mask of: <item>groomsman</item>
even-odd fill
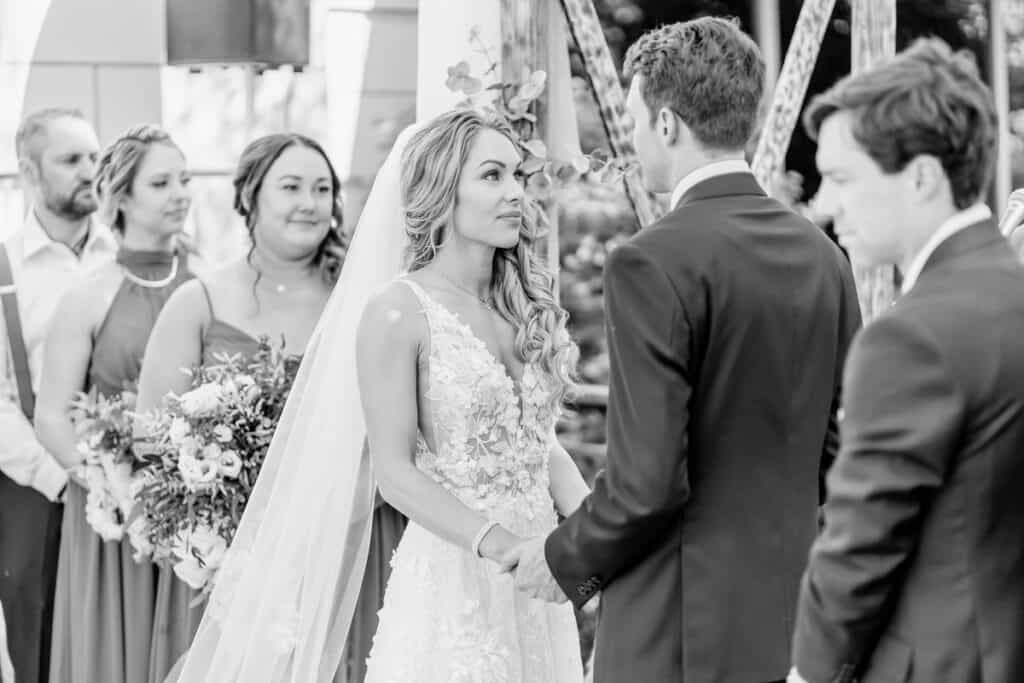
[[[823,177],[822,197],[853,260],[865,266],[898,263],[903,275],[901,298],[854,339],[845,372],[840,454],[829,474],[824,530],[814,544],[802,585],[793,650],[796,672],[790,677],[818,683],[910,681],[916,683],[1018,683],[1024,680],[1024,272],[982,201],[992,175],[997,130],[993,102],[971,58],[934,39],[921,41],[877,69],[844,79],[810,105],[804,123],[818,139],[817,163]]]
[[[34,398],[38,388],[45,336],[56,307],[66,290],[85,272],[112,260],[118,247],[110,230],[91,219],[97,205],[91,189],[94,169],[100,149],[95,131],[78,111],[49,108],[26,117],[16,133],[16,148],[22,180],[31,206],[23,225],[0,246],[0,293],[3,327],[0,331],[0,493],[0,599],[7,625],[7,642],[18,683],[48,680],[49,640],[62,510],[60,505],[69,475],[37,441],[32,424]]]

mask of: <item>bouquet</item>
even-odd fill
[[[133,545],[139,553],[151,555],[155,561],[170,560],[178,577],[192,587],[208,592],[230,544],[258,476],[299,365],[299,359],[285,354],[262,338],[256,355],[219,356],[216,364],[194,369],[191,389],[179,396],[169,395],[164,411],[141,418],[148,423],[144,436],[139,437],[136,452],[143,464],[137,502],[137,518],[131,523]]]
[[[134,474],[137,467],[132,448],[133,438],[132,429],[135,395],[128,392],[110,397],[93,392],[89,394],[80,394],[72,404],[71,416],[75,427],[78,451],[83,457],[77,473],[88,487],[85,508],[87,523],[106,541],[121,541],[133,506]]]

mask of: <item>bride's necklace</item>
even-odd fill
[[[165,287],[174,281],[178,273],[179,263],[179,256],[175,254],[172,259],[170,272],[166,277],[159,280],[149,280],[136,275],[127,267],[123,267],[124,275],[126,279],[144,288],[157,289]]]
[[[489,311],[494,311],[494,304],[492,299],[490,296],[482,297],[471,290],[459,284],[439,270],[437,270],[438,274],[452,286],[476,300]]]
[[[268,287],[277,295],[283,295],[291,291],[298,291],[298,290],[295,284],[287,284],[279,282],[265,276],[261,280]]]

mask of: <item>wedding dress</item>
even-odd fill
[[[368,666],[366,683],[579,683],[583,678],[576,622],[570,604],[551,605],[516,592],[511,576],[499,573],[496,565],[440,538],[411,521],[392,559],[392,570]],[[435,443],[433,449],[421,433],[415,454],[416,465],[467,506],[522,537],[545,535],[558,523],[549,487],[548,460],[554,436],[554,414],[548,404],[549,390],[538,368],[527,364],[518,387],[505,368],[466,324],[410,279],[403,280],[418,298],[430,332],[429,353],[419,367],[421,400],[426,406]]]

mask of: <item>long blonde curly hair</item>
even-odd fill
[[[523,203],[524,214],[518,242],[514,247],[495,249],[490,291],[497,310],[516,330],[514,347],[520,362],[537,365],[548,377],[553,385],[551,408],[557,410],[565,402],[575,385],[575,373],[580,352],[567,331],[568,313],[556,303],[554,294],[555,278],[537,252],[537,242],[543,235],[539,226],[539,207],[527,197]],[[421,269],[433,260],[451,232],[460,179],[474,141],[482,130],[489,129],[505,135],[520,150],[515,134],[505,120],[470,109],[457,109],[437,116],[412,136],[403,152],[401,186],[406,229],[409,241],[405,267],[411,272]]]

